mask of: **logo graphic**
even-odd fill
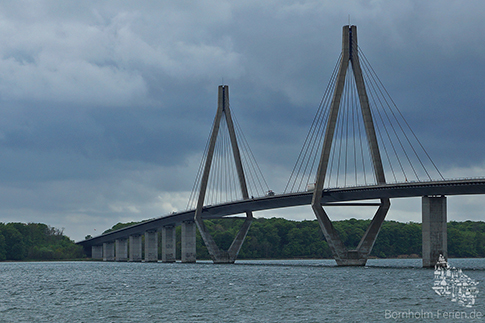
[[[471,307],[475,304],[475,300],[479,292],[477,287],[478,283],[463,273],[461,269],[457,269],[449,266],[443,255],[440,255],[437,264],[435,265],[434,278],[434,286],[431,288],[439,295],[451,299],[451,301],[456,302],[461,305],[467,307]]]

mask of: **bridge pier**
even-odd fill
[[[167,263],[171,263],[176,261],[176,231],[174,225],[170,225],[162,227],[162,262]]]
[[[129,261],[132,262],[141,262],[142,260],[142,237],[139,233],[135,235],[130,235],[129,238]]]
[[[146,231],[145,234],[145,262],[157,262],[158,260],[158,233],[155,229],[150,231]]]
[[[115,245],[114,242],[110,241],[111,242],[107,242],[103,243],[103,261],[114,261],[115,259],[114,249]]]
[[[128,260],[128,246],[126,237],[121,239],[116,239],[115,243],[116,245],[116,261],[120,262],[124,262]]]
[[[103,259],[103,246],[101,245],[93,245],[91,248],[92,251],[91,256],[92,259]]]
[[[196,263],[196,226],[194,221],[183,221],[181,225],[181,261],[184,263]]]
[[[360,241],[356,249],[352,250],[347,249],[322,206],[314,200],[312,207],[330,249],[338,266],[363,266],[367,263],[368,256],[371,252],[378,234],[390,207],[390,200],[382,198],[378,209],[375,214],[369,226]]]
[[[366,264],[368,254],[363,255],[357,250],[345,250],[344,252],[339,255],[339,257],[335,257],[338,266],[365,266]]]
[[[448,258],[447,249],[447,211],[446,196],[424,196],[422,199],[422,255],[423,267],[434,267],[438,260],[439,255],[442,254],[446,259]]]

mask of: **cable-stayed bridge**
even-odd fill
[[[195,262],[195,235],[197,227],[212,258],[215,263],[234,263],[253,219],[253,212],[257,211],[305,205],[311,205],[326,240],[338,265],[364,265],[390,207],[390,198],[422,197],[423,267],[433,266],[441,253],[447,258],[446,215],[446,195],[485,194],[485,178],[450,180],[444,178],[396,105],[392,100],[357,44],[357,26],[343,26],[342,51],[290,177],[282,195],[271,191],[238,124],[231,114],[228,85],[219,86],[217,110],[212,129],[186,211],[158,218],[79,242],[93,258],[122,261],[142,261],[142,244],[145,261],[158,261],[158,231],[162,233],[162,262],[175,262],[175,226],[182,225],[182,262]],[[335,230],[326,209],[335,206],[372,206],[377,208],[370,224],[356,249],[348,250]],[[244,213],[245,220],[229,249],[223,250],[219,248],[204,224],[204,220],[229,216]]]

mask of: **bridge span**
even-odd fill
[[[343,205],[342,202],[373,200],[384,198],[402,198],[411,197],[434,196],[462,195],[485,194],[485,178],[478,179],[466,179],[439,181],[423,182],[414,182],[353,187],[324,189],[321,200],[322,205],[338,204]],[[314,191],[308,191],[306,192],[285,194],[270,196],[232,202],[219,205],[205,206],[203,213],[206,218],[219,218],[224,216],[242,213],[246,211],[257,211],[305,205],[310,205]],[[349,205],[358,205],[358,203],[352,203]]]

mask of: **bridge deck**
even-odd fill
[[[471,179],[424,182],[415,182],[344,188],[334,188],[324,190],[321,200],[322,204],[335,204],[341,202],[374,200],[382,198],[399,198],[438,195],[462,195],[485,194],[485,178]],[[202,215],[204,219],[220,218],[226,216],[243,213],[247,211],[257,211],[289,207],[311,204],[313,192],[296,193],[284,194],[231,202],[217,205],[204,207]],[[113,241],[117,239],[126,238],[130,235],[141,234],[148,230],[158,230],[160,227],[185,221],[193,220],[195,210],[187,211],[145,221],[145,222],[121,229],[86,240],[77,243],[86,247],[102,244],[104,242]]]

